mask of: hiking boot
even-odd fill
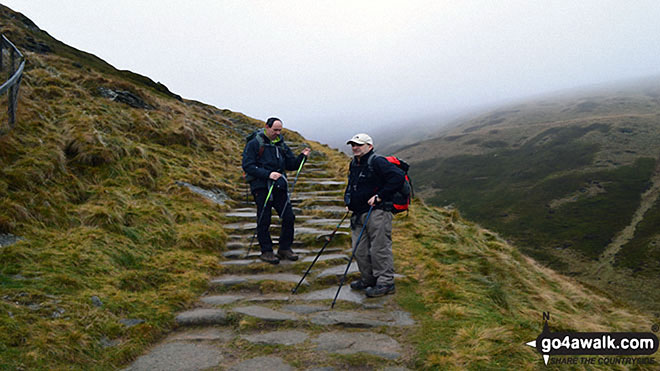
[[[287,260],[294,261],[298,260],[299,257],[290,249],[285,249],[287,250],[278,250],[277,257],[278,257],[282,260]]]
[[[263,261],[274,265],[279,263],[280,260],[274,255],[272,251],[268,251],[270,252],[262,252],[262,253],[259,257],[259,259]]]
[[[350,288],[356,290],[364,290],[373,287],[373,285],[368,285],[363,281],[360,279],[357,280],[352,282],[351,281]]]
[[[377,285],[373,287],[370,287],[366,289],[366,296],[369,297],[377,297],[395,293],[395,287],[394,283],[389,285]]]

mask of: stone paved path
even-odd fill
[[[405,370],[414,363],[411,344],[406,344],[406,334],[415,323],[409,314],[397,306],[393,295],[379,298],[366,298],[363,292],[351,290],[348,283],[359,276],[355,261],[350,267],[348,279],[341,291],[334,309],[329,308],[351,252],[348,219],[343,223],[336,235],[296,293],[292,291],[325,241],[327,236],[336,226],[345,212],[342,199],[345,184],[343,179],[336,179],[325,169],[326,161],[312,159],[301,174],[291,201],[296,215],[296,229],[294,249],[301,257],[297,262],[284,262],[274,266],[260,261],[257,242],[246,257],[249,242],[255,227],[255,206],[243,197],[225,201],[234,207],[226,214],[228,239],[225,250],[219,257],[225,273],[209,281],[209,292],[200,298],[195,307],[176,315],[177,329],[148,352],[134,361],[126,370],[340,370],[360,367],[362,362],[369,362],[364,369],[387,370]],[[271,231],[275,244],[279,233],[279,221],[274,212]],[[300,151],[302,144],[294,145],[291,150]]]

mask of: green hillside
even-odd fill
[[[239,159],[246,135],[264,124],[261,120],[176,96],[161,84],[130,72],[117,70],[92,55],[73,49],[54,39],[23,16],[0,5],[1,31],[28,57],[20,93],[16,128],[0,138],[0,234],[20,237],[17,243],[0,245],[0,370],[123,369],[178,327],[175,314],[194,307],[199,297],[209,289],[209,278],[238,271],[226,264],[231,237],[222,226],[237,221],[226,215],[246,196]],[[554,331],[647,331],[657,321],[648,314],[536,263],[494,233],[464,219],[456,211],[415,203],[409,216],[397,215],[393,233],[396,270],[404,276],[397,281],[396,304],[412,314],[417,325],[388,331],[404,346],[405,356],[387,363],[411,369],[560,369],[544,366],[540,355],[523,343],[535,339],[542,330],[542,312],[551,312]],[[367,355],[326,355],[318,357],[307,343],[297,348],[281,346],[259,348],[234,339],[236,354],[283,353],[295,358],[302,369],[309,359],[325,359],[342,368],[381,369],[382,359]],[[284,131],[287,142],[308,143],[314,149],[308,161],[336,179],[345,179],[349,158],[322,144],[309,142],[293,131]],[[603,184],[631,175],[630,186],[637,187],[654,161],[642,159],[604,173]],[[227,325],[237,332],[262,329],[261,323],[232,317]],[[653,224],[640,224],[630,242],[654,240]],[[560,134],[576,139],[603,132],[598,125],[591,128]],[[546,180],[531,167],[520,181],[525,185]],[[185,187],[183,183],[205,189],[222,202],[212,202]],[[593,148],[586,144],[575,162],[588,163]],[[281,285],[261,284],[256,288],[265,294],[282,291]],[[286,267],[261,264],[254,271],[282,272]],[[306,248],[318,248],[324,241],[305,240]],[[347,240],[338,239],[335,244],[349,249]],[[302,272],[305,263],[287,267]],[[524,206],[514,202],[511,210],[522,210]],[[648,211],[657,219],[657,204]]]
[[[512,239],[528,254],[561,272],[577,276],[603,289],[642,303],[649,309],[660,312],[658,290],[660,267],[657,244],[660,235],[657,224],[660,165],[658,161],[660,142],[660,89],[657,78],[647,81],[613,86],[515,105],[480,115],[440,134],[437,138],[412,145],[400,150],[397,154],[413,163],[412,174],[420,193],[433,205],[454,205],[467,217],[495,230]],[[644,285],[649,278],[657,285]],[[630,279],[637,283],[624,288]],[[603,276],[605,265],[609,273]]]

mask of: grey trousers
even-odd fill
[[[391,212],[377,209],[372,210],[372,211],[355,253],[355,257],[361,274],[362,281],[369,285],[377,284],[380,285],[389,285],[394,283],[394,270],[391,233],[392,231],[392,220],[393,216]],[[358,239],[368,213],[364,213],[357,216],[353,215],[351,218],[352,246],[354,246]]]

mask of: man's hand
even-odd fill
[[[269,178],[275,181],[276,181],[283,175],[277,172],[271,172],[269,176]]]
[[[307,147],[308,148],[305,148],[302,152],[303,155],[308,156],[309,156],[310,152],[311,154],[311,149]]]
[[[368,200],[368,204],[371,206],[374,206],[382,200],[377,196],[379,195],[375,195]]]

